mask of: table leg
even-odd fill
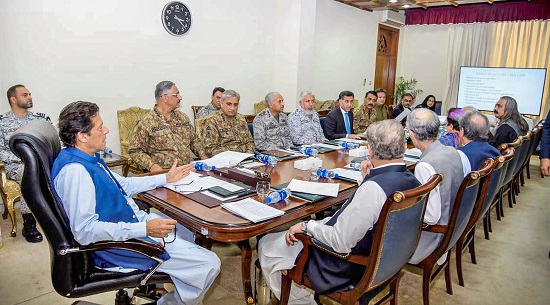
[[[127,160],[129,161],[125,163],[122,167],[122,173],[124,177],[127,177],[129,169],[131,164],[131,160]]]
[[[241,241],[237,243],[241,250],[242,274],[242,279],[245,296],[245,301],[249,304],[253,304],[255,300],[252,293],[251,276],[250,272],[251,268],[251,262],[252,252],[250,244],[248,240],[244,240],[246,241]]]

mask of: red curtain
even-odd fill
[[[531,0],[530,2],[523,0],[524,1],[495,2],[491,5],[487,3],[454,6],[434,7],[426,9],[410,9],[405,12],[406,18],[406,25],[433,24],[446,24],[469,23],[499,21],[521,21],[539,19],[545,20],[550,18],[550,0]]]

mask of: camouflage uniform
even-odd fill
[[[189,150],[190,149],[199,157],[205,157],[204,148],[200,140],[197,136],[194,128],[187,115],[178,110],[171,111],[169,121],[160,113],[156,105],[135,127],[130,140],[129,153],[134,162],[144,168],[149,169],[156,163],[164,169],[169,169],[177,158],[178,165],[189,164],[192,160]]]
[[[255,146],[257,150],[287,149],[289,149],[292,143],[287,123],[287,115],[281,112],[278,116],[279,116],[278,120],[272,116],[268,108],[266,108],[256,115],[253,122],[254,138]]]
[[[205,106],[199,109],[199,110],[197,113],[197,119],[206,117],[217,112],[218,110],[213,106],[211,102]]]
[[[7,178],[16,181],[20,183],[22,177],[24,166],[22,160],[12,153],[9,147],[9,140],[11,136],[17,129],[31,121],[41,119],[50,122],[50,118],[42,113],[33,113],[29,111],[26,117],[20,118],[15,116],[11,110],[5,114],[0,116],[0,160],[4,162],[6,171]],[[22,196],[20,200],[21,205],[20,208],[22,214],[32,213],[31,212]]]
[[[207,119],[203,126],[203,138],[206,154],[210,157],[226,150],[248,153],[254,153],[254,142],[249,130],[247,123],[243,115],[237,113],[234,118],[229,118],[220,110]]]
[[[376,121],[376,112],[373,106],[373,109],[368,110],[365,104],[363,104],[359,107],[354,109],[353,113],[354,117],[353,128],[353,132],[356,134],[365,132],[368,126],[372,123]]]
[[[376,121],[380,121],[388,119],[388,113],[386,108],[385,105],[381,105],[375,104],[373,108],[376,114]]]
[[[322,129],[320,124],[320,120],[316,112],[312,114],[308,114],[300,107],[288,116],[288,123],[290,134],[292,141],[295,145],[307,145],[328,140],[325,137]]]

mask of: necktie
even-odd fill
[[[345,123],[346,131],[347,134],[351,134],[351,129],[350,125],[348,112],[344,112],[344,119]]]

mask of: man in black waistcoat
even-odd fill
[[[408,170],[403,160],[405,148],[405,140],[402,126],[394,120],[384,120],[370,125],[366,133],[371,161],[363,161],[362,166],[363,181],[356,191],[333,216],[318,221],[312,220],[294,225],[287,231],[269,234],[263,237],[258,243],[258,256],[268,284],[275,295],[279,298],[281,290],[281,270],[292,268],[303,246],[293,235],[297,233],[307,233],[339,253],[348,253],[369,254],[371,249],[373,228],[388,196],[393,192],[406,190],[422,185]],[[307,274],[316,293],[324,294],[344,289],[358,282],[365,270],[363,266],[350,263],[312,248],[311,256],[307,264]],[[307,290],[293,284],[288,304],[315,304],[313,297]]]

